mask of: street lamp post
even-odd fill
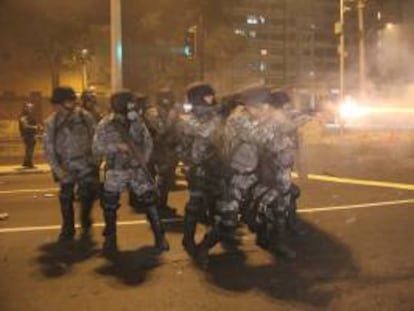
[[[122,34],[121,11],[121,0],[110,0],[110,21],[111,43],[111,91],[114,92],[121,90],[123,86],[122,67]]]
[[[335,23],[335,34],[339,35],[339,45],[338,49],[339,61],[339,103],[343,103],[345,98],[345,24],[345,0],[340,0],[339,4],[340,6],[339,22]],[[342,134],[344,130],[344,125],[343,121],[338,114],[338,120],[340,127],[340,133]]]
[[[358,6],[357,4],[358,12],[358,18],[359,40],[359,77],[360,95],[364,97],[366,88],[365,90],[366,82],[365,84],[366,72],[366,61],[365,56],[366,58],[365,45],[365,29],[364,18],[365,0],[358,0]]]
[[[83,49],[81,52],[82,70],[82,88],[84,92],[87,89],[88,85],[87,65],[88,50],[87,49]]]
[[[344,1],[346,0],[340,0],[340,23],[339,21],[340,27],[340,44],[339,48],[340,64],[340,98],[341,104],[344,100],[345,90],[345,32],[344,34],[345,28],[345,24],[344,26],[345,18],[344,20],[345,14],[345,8]]]

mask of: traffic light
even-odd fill
[[[188,28],[185,35],[184,49],[183,52],[185,57],[191,59],[196,57],[197,47],[197,26],[195,25]]]

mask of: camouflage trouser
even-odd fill
[[[147,174],[143,169],[138,168],[136,169],[113,170],[108,170],[105,175],[104,190],[108,192],[119,193],[129,188],[139,197],[149,192],[156,192],[156,185],[152,182],[150,178]]]
[[[59,180],[61,188],[60,195],[61,199],[68,200],[74,200],[74,189],[77,185],[77,195],[81,201],[86,200],[93,200],[97,199],[99,191],[99,177],[98,172],[96,168],[89,168],[88,170],[82,171],[73,170],[68,172],[63,178]]]
[[[280,193],[287,193],[290,191],[292,183],[291,172],[292,171],[290,167],[279,167],[279,168],[276,174],[276,180],[275,186]]]
[[[75,197],[75,188],[77,185],[77,194],[80,201],[81,208],[80,219],[83,230],[89,230],[92,224],[91,216],[91,212],[94,202],[97,198],[99,193],[99,181],[97,171],[93,169],[88,172],[71,171],[59,181],[60,185],[59,199],[63,223],[62,226],[62,231],[61,235],[68,237],[73,236],[74,232],[74,213],[73,204]]]
[[[185,212],[189,215],[204,223],[211,222],[212,212],[214,208],[215,195],[214,191],[214,187],[211,183],[211,181],[206,175],[206,171],[201,167],[194,167],[189,170],[186,176],[189,186],[189,200],[186,205]]]

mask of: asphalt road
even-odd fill
[[[414,310],[414,179],[409,152],[388,154],[389,148],[362,148],[358,154],[348,148],[332,148],[319,153],[312,151],[307,154],[312,179],[298,180],[303,194],[299,201],[300,214],[309,234],[303,238],[292,238],[291,242],[300,256],[294,263],[287,263],[257,248],[253,236],[243,229],[240,233],[241,245],[238,251],[227,252],[219,246],[213,250],[211,265],[207,271],[198,270],[185,254],[180,244],[182,232],[180,219],[187,196],[185,186],[171,193],[170,205],[177,208],[177,215],[166,215],[171,251],[158,258],[151,248],[152,240],[148,225],[142,215],[135,214],[128,207],[124,196],[119,219],[119,241],[121,252],[118,261],[110,262],[100,256],[102,220],[98,204],[94,210],[94,240],[97,244],[87,245],[78,242],[64,250],[55,243],[60,222],[55,187],[49,175],[0,176],[0,212],[7,211],[11,218],[0,222],[0,310],[138,310],[354,310]],[[202,237],[202,227],[198,236]]]

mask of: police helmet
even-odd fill
[[[273,93],[272,94],[270,104],[275,107],[277,108],[281,108],[282,107],[286,104],[290,102],[290,98],[288,94],[286,92],[282,91],[277,91]]]
[[[75,101],[77,97],[75,92],[72,87],[59,86],[54,89],[52,93],[51,99],[51,103],[54,104],[60,104],[67,100],[71,100]]]
[[[161,88],[157,94],[156,99],[157,104],[161,106],[168,107],[172,107],[175,102],[175,96],[172,90],[168,88]]]
[[[204,97],[210,95],[214,96],[215,92],[211,85],[199,83],[191,85],[187,88],[187,98],[190,103],[194,105],[203,105],[208,104],[204,101]]]
[[[128,110],[128,104],[131,103],[136,103],[136,99],[132,92],[126,91],[121,91],[113,94],[110,99],[110,104],[113,111],[113,112],[121,114],[127,114]]]
[[[268,103],[271,99],[271,93],[270,88],[269,88],[265,86],[256,86],[247,89],[243,91],[242,95],[243,101],[246,104],[257,104]]]
[[[91,90],[86,90],[82,92],[81,96],[81,100],[84,105],[87,102],[96,103],[97,101],[96,94]]]

